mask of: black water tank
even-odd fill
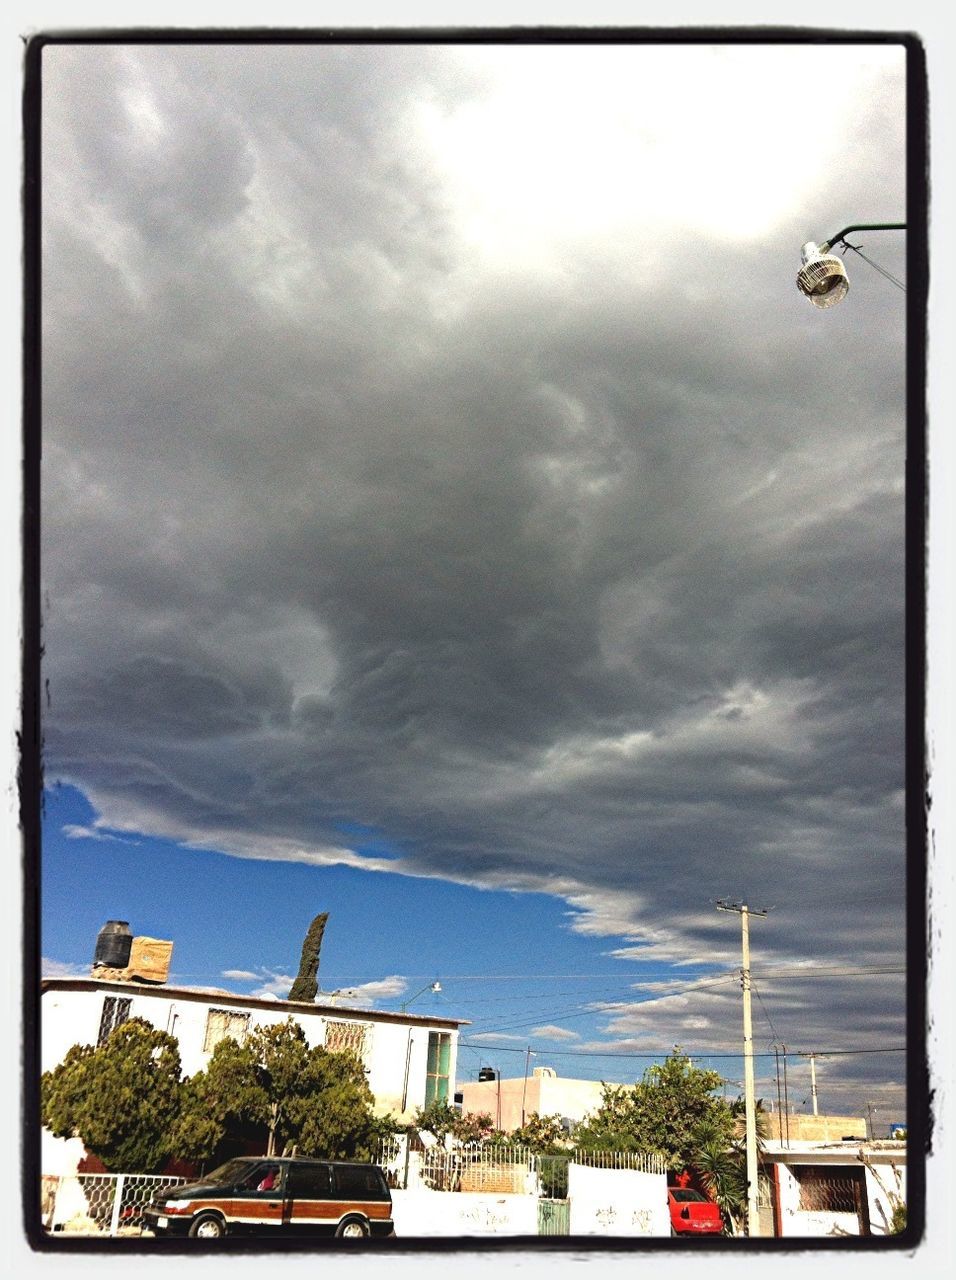
[[[93,961],[94,965],[103,965],[113,968],[125,968],[129,962],[132,940],[128,922],[124,921],[110,920],[102,927],[98,934]]]
[[[485,1082],[495,1080],[498,1072],[493,1068],[487,1067],[479,1068],[478,1077],[478,1082]]]

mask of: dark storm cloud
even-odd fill
[[[443,118],[494,89],[485,70],[431,49],[49,49],[46,70],[44,572],[51,706],[45,728],[48,774],[77,780],[110,819],[243,853],[262,845],[337,857],[342,819],[381,829],[411,873],[558,893],[572,903],[575,928],[652,943],[666,956],[732,962],[739,941],[711,917],[721,893],[776,906],[760,945],[781,958],[898,955],[902,856],[902,306],[854,268],[854,308],[813,314],[793,288],[801,240],[834,232],[890,185],[901,201],[897,77],[845,119],[851,165],[756,234],[642,231],[578,242],[547,269],[488,263],[468,242],[439,162],[413,127],[424,104]],[[853,149],[879,121],[885,147]]]

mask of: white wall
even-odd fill
[[[596,1169],[572,1163],[569,1167],[570,1234],[577,1235],[642,1236],[670,1236],[670,1223],[667,1194],[666,1175],[627,1170]]]
[[[865,1167],[865,1175],[871,1235],[888,1235],[892,1221],[893,1209],[891,1195],[900,1195],[905,1203],[906,1193],[906,1168],[900,1165],[879,1163],[871,1167]]]
[[[800,1185],[787,1165],[781,1163],[777,1165],[779,1172],[779,1203],[781,1236],[799,1238],[852,1235],[857,1236],[861,1233],[856,1213],[832,1213],[799,1209]],[[898,1192],[905,1197],[906,1186],[905,1167],[880,1163],[875,1166],[876,1174],[866,1166],[864,1171],[871,1235],[886,1235],[892,1219],[892,1209],[889,1192]],[[859,1161],[850,1166],[833,1163],[825,1166],[833,1178],[846,1177],[850,1170],[857,1171],[860,1167]]]
[[[530,1195],[487,1195],[475,1193],[446,1192],[417,1190],[392,1190],[394,1228],[398,1237],[440,1237],[506,1235],[537,1235],[538,1199]]]

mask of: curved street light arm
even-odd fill
[[[862,230],[905,230],[907,223],[880,223],[876,224],[855,224],[848,226],[821,244],[820,248],[823,253],[828,252],[832,245],[844,239],[846,235],[852,232]]]

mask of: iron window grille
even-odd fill
[[[106,996],[104,999],[97,1041],[97,1047],[103,1046],[114,1029],[129,1019],[131,1006],[131,998],[126,998]]]
[[[244,1043],[249,1028],[250,1014],[224,1009],[213,1008],[208,1011],[202,1052],[210,1053],[220,1041],[229,1038],[233,1039],[240,1045]]]
[[[331,1021],[326,1023],[324,1046],[328,1052],[350,1052],[364,1065],[369,1048],[370,1029],[366,1024],[346,1021]]]

